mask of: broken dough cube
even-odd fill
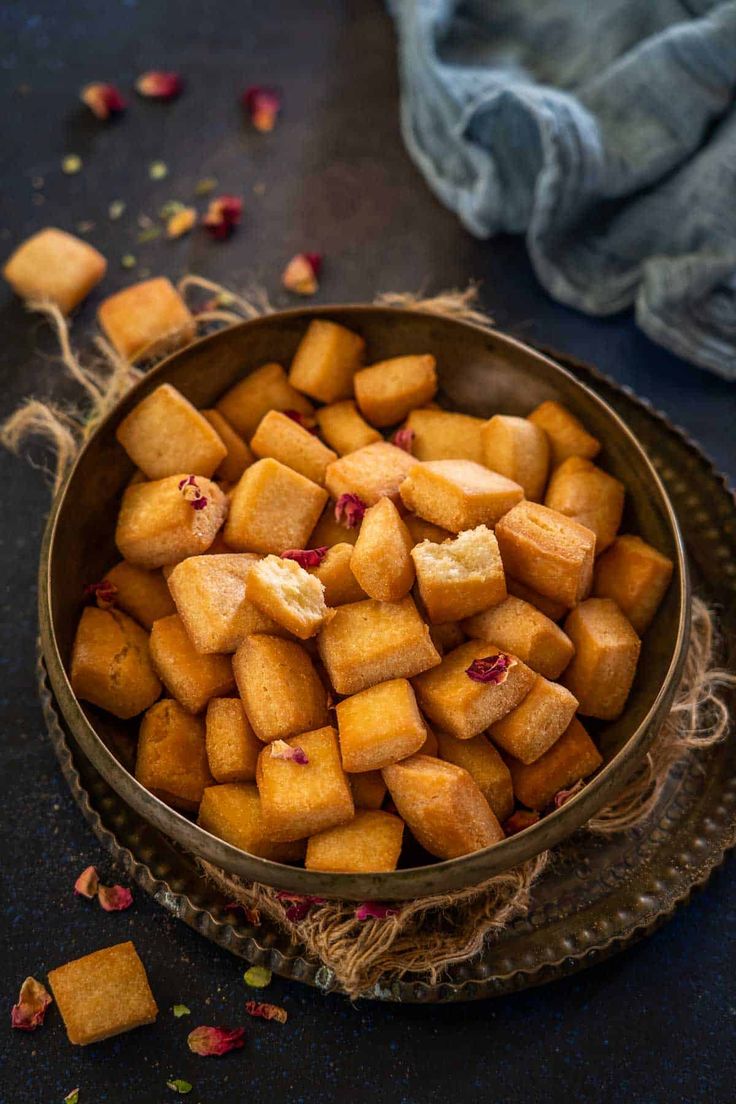
[[[423,518],[455,533],[482,525],[493,528],[500,518],[523,498],[523,490],[518,484],[474,462],[465,460],[440,460],[414,464],[400,488],[401,498],[405,506]]]
[[[397,602],[408,594],[414,582],[415,572],[411,554],[413,541],[394,503],[389,498],[382,498],[365,512],[351,560],[351,570],[363,590],[372,598],[387,602]]]
[[[298,643],[267,635],[253,635],[246,639],[235,654],[233,664],[239,692],[249,720],[258,738],[265,743],[328,725],[327,694],[307,651]]]
[[[97,313],[99,324],[115,350],[125,359],[132,362],[142,356],[155,357],[171,351],[192,341],[197,333],[195,321],[184,301],[169,279],[162,277],[155,277],[132,285],[110,296],[101,303]]]
[[[600,442],[586,431],[583,425],[566,407],[555,401],[545,401],[528,416],[530,422],[545,431],[549,439],[553,466],[558,465],[571,456],[580,456],[587,459],[593,459],[601,449]]]
[[[608,547],[614,539],[620,525],[623,511],[625,491],[623,484],[587,460],[579,457],[570,457],[559,465],[552,474],[545,498],[545,505],[578,522],[594,532],[596,536],[596,556]]]
[[[398,505],[400,501],[399,488],[416,461],[408,453],[385,441],[379,441],[359,449],[331,463],[326,470],[326,485],[332,497],[337,500],[342,495],[348,493],[357,495],[366,506],[374,505],[382,498],[388,498]]]
[[[506,573],[542,594],[572,607],[588,595],[591,588],[596,535],[589,529],[541,504],[524,501],[515,507],[500,520],[496,528],[496,535]]]
[[[567,789],[582,779],[587,778],[602,764],[603,760],[595,745],[577,718],[573,718],[566,730],[549,750],[531,764],[525,764],[513,758],[508,760],[515,795],[519,802],[532,809],[541,811],[551,804],[556,794],[561,790]]]
[[[522,485],[526,499],[537,501],[542,499],[549,469],[550,450],[549,439],[543,430],[528,419],[498,414],[485,423],[481,432],[483,447],[482,461],[489,468]]]
[[[367,445],[382,439],[380,433],[367,423],[358,411],[354,400],[348,399],[321,408],[317,411],[316,418],[322,436],[329,446],[340,456],[353,452]]]
[[[262,747],[251,726],[240,698],[212,698],[208,703],[206,717],[206,749],[210,772],[217,783],[236,783],[254,780],[258,755]]]
[[[217,485],[204,477],[196,477],[196,486],[207,503],[204,508],[193,508],[191,500],[186,497],[187,485],[180,489],[180,485],[189,479],[189,475],[180,473],[154,482],[139,483],[128,487],[124,492],[115,535],[116,544],[124,559],[140,567],[151,569],[177,563],[185,558],[207,552],[227,514],[227,499]]]
[[[240,436],[249,441],[263,417],[269,410],[290,411],[307,416],[313,413],[314,408],[307,398],[291,386],[283,369],[278,363],[267,363],[249,374],[227,391],[217,403],[215,407]]]
[[[623,711],[635,674],[641,643],[630,623],[614,602],[606,598],[589,598],[570,613],[565,622],[565,631],[575,646],[575,654],[561,680],[579,701],[578,713],[606,720],[615,720]]]
[[[411,410],[428,402],[433,398],[437,390],[436,362],[434,356],[428,354],[397,357],[377,363],[356,373],[354,381],[356,399],[361,412],[371,424],[381,427],[389,426],[402,421]]]
[[[160,571],[150,571],[127,562],[123,560],[105,574],[105,580],[111,583],[116,589],[114,604],[132,617],[149,631],[154,621],[174,613],[176,609],[167,584]]]
[[[271,457],[298,472],[318,485],[324,484],[327,465],[337,459],[337,454],[321,442],[318,438],[285,414],[272,410],[267,413],[260,422],[250,443],[253,453],[260,458]]]
[[[275,459],[267,458],[258,461],[246,470],[231,494],[229,514],[224,532],[225,541],[236,550],[281,554],[284,550],[305,548],[327,500],[327,494],[321,487]]]
[[[329,608],[363,600],[367,595],[356,579],[351,569],[351,561],[353,553],[353,545],[349,543],[340,543],[330,546],[324,558],[318,567],[308,569],[311,575],[315,576],[324,586],[324,601]]]
[[[485,463],[481,433],[484,423],[483,419],[464,414],[429,408],[418,408],[411,411],[404,426],[413,432],[412,453],[418,461],[450,459],[465,459],[481,464]]]
[[[328,872],[363,873],[374,873],[389,872],[396,869],[401,850],[404,824],[400,818],[390,813],[377,810],[358,810],[353,820],[346,824],[327,829],[313,836],[308,840],[305,864],[306,869]]]
[[[208,764],[205,739],[205,725],[201,718],[192,716],[176,701],[163,699],[148,710],[141,722],[134,776],[147,789],[169,805],[187,811],[194,811],[198,808],[204,789],[213,783]]]
[[[248,574],[247,597],[257,608],[284,628],[303,640],[316,635],[327,619],[329,612],[325,604],[323,584],[295,561],[270,555],[254,564]]]
[[[214,409],[200,412],[216,432],[226,449],[226,455],[219,465],[214,474],[218,479],[231,483],[236,483],[244,472],[254,461],[254,456],[247,444],[231,426],[218,410]]]
[[[104,277],[107,266],[105,258],[88,243],[59,229],[49,227],[37,232],[18,246],[3,267],[3,275],[18,296],[27,301],[51,301],[65,315],[72,311]]]
[[[415,695],[410,683],[405,678],[397,678],[376,685],[344,699],[337,704],[336,710],[343,769],[349,773],[377,770],[417,752],[426,741],[426,727],[418,708]]]
[[[359,773],[350,775],[348,779],[356,809],[380,809],[386,794],[386,787],[381,772],[377,770]]]
[[[506,597],[506,587],[503,567],[495,535],[485,525],[481,525],[441,544],[425,541],[413,548],[410,553],[415,565],[420,595],[430,620],[434,623],[458,621],[502,602]]]
[[[149,634],[127,615],[115,609],[104,610],[93,607],[85,607],[75,635],[72,653],[70,679],[73,691],[81,699],[97,706],[122,719],[128,719],[146,710],[161,694],[161,684],[154,671],[149,650]]]
[[[462,628],[470,637],[492,641],[502,649],[516,655],[535,671],[551,680],[557,679],[570,661],[574,652],[573,644],[561,628],[531,604],[513,596],[509,596],[501,603],[464,621]]]
[[[597,559],[594,571],[593,595],[612,599],[628,619],[639,636],[643,635],[651,622],[669,586],[673,570],[673,562],[639,537],[632,535],[624,535],[615,539],[611,546]]]
[[[300,342],[291,364],[289,375],[289,381],[293,387],[319,401],[327,403],[350,398],[353,394],[353,383],[355,371],[361,366],[366,342],[359,335],[344,327],[326,320],[312,320]]]
[[[199,809],[197,822],[205,831],[246,852],[271,861],[286,863],[297,862],[304,857],[305,845],[303,841],[279,843],[272,840],[265,829],[259,794],[255,784],[233,782],[209,787],[205,789]]]
[[[162,384],[138,403],[119,425],[116,431],[116,437],[132,461],[151,480],[161,479],[186,469],[196,475],[210,477],[226,457],[227,450],[220,437],[207,420],[181,393],[168,384]]]
[[[569,725],[575,714],[578,704],[576,697],[566,688],[537,674],[529,691],[518,706],[490,726],[489,733],[495,744],[524,763],[531,763],[547,752]]]
[[[197,714],[203,710],[211,698],[225,696],[235,688],[231,659],[228,655],[199,653],[194,646],[179,615],[173,615],[155,622],[151,631],[150,646],[151,656],[155,670],[173,697],[190,713]]]
[[[438,732],[437,737],[439,758],[465,769],[475,781],[499,822],[503,824],[513,812],[514,804],[514,794],[510,769],[484,734],[480,734],[468,740],[460,740],[448,733]]]

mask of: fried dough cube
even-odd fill
[[[390,813],[377,810],[359,810],[350,823],[325,830],[311,837],[308,841],[305,864],[306,869],[329,872],[370,873],[390,872],[396,869],[401,850],[404,824],[400,818]]]
[[[522,762],[531,763],[547,752],[569,725],[575,714],[578,704],[577,698],[563,686],[548,680],[541,675],[537,675],[529,691],[519,705],[489,727],[489,734],[496,745]]]
[[[611,598],[628,619],[640,637],[649,626],[669,586],[674,566],[672,561],[640,538],[633,535],[624,535],[615,539],[613,543],[595,563],[593,593],[597,597]]]
[[[476,528],[462,532],[455,538],[441,544],[426,541],[412,548],[411,555],[415,565],[420,595],[432,623],[457,621],[502,602],[506,597],[505,577],[497,542],[493,532],[483,524]]]
[[[337,735],[333,727],[328,726],[293,737],[286,742],[292,747],[300,747],[309,761],[305,764],[279,757],[272,746],[265,747],[258,758],[257,782],[265,828],[269,837],[277,842],[287,842],[311,836],[326,829],[347,823],[354,817],[353,799],[346,775],[341,766]]]
[[[484,423],[483,419],[439,409],[427,408],[418,408],[409,412],[405,427],[413,432],[412,453],[418,461],[449,459],[464,459],[483,464],[484,460],[481,433]]]
[[[558,465],[571,456],[577,456],[592,460],[597,455],[601,447],[600,442],[586,431],[583,425],[566,407],[555,401],[546,401],[539,405],[528,417],[530,422],[545,431],[549,439],[553,466]]]
[[[252,565],[247,582],[247,597],[260,610],[288,631],[305,641],[316,634],[328,619],[329,612],[325,604],[323,583],[293,560],[270,555]]]
[[[342,494],[349,493],[355,494],[368,506],[374,505],[384,496],[399,505],[399,488],[416,461],[408,453],[385,441],[380,441],[366,446],[338,459],[329,465],[326,472],[326,485],[333,498],[338,499]]]
[[[315,415],[322,436],[329,446],[340,456],[353,452],[367,445],[382,439],[380,433],[366,422],[358,411],[354,400],[348,399],[320,408]]]
[[[136,283],[106,298],[98,308],[97,317],[100,325],[111,344],[123,358],[132,362],[142,356],[151,357],[157,356],[191,342],[196,335],[196,323],[184,301],[170,280],[164,277],[157,277]]]
[[[174,564],[188,557],[206,552],[211,545],[227,514],[227,499],[217,485],[204,477],[197,477],[196,486],[208,504],[203,508],[195,509],[180,488],[180,484],[189,478],[185,472],[159,480],[129,486],[124,492],[115,535],[116,544],[124,559],[135,565],[152,570],[165,565]]]
[[[160,571],[150,571],[124,561],[122,561],[105,574],[105,579],[116,588],[115,604],[149,631],[154,621],[176,611],[168,586]]]
[[[353,553],[353,545],[345,542],[336,544],[331,547],[318,567],[308,569],[311,575],[315,576],[324,586],[324,601],[328,607],[334,607],[363,600],[367,595],[356,579],[350,567]]]
[[[443,655],[466,641],[466,636],[458,622],[446,622],[444,623],[430,626],[430,635],[432,640],[440,655]]]
[[[150,646],[151,656],[155,670],[173,697],[190,713],[197,714],[203,710],[211,698],[225,696],[234,690],[235,684],[231,661],[229,655],[213,654],[200,654],[195,648],[179,615],[171,615],[154,623],[151,631]]]
[[[525,764],[513,758],[508,759],[515,797],[528,808],[541,811],[551,804],[557,793],[588,777],[601,766],[603,760],[595,745],[577,718],[573,718],[566,730],[547,752],[531,764]]]
[[[151,480],[161,479],[186,469],[195,475],[211,477],[227,455],[227,450],[220,437],[204,416],[178,391],[169,384],[162,384],[138,403],[119,425],[115,436],[132,461]]]
[[[260,797],[255,784],[231,782],[206,788],[199,808],[198,823],[204,830],[246,852],[271,861],[284,863],[297,862],[303,858],[305,851],[304,841],[277,843],[270,838],[264,826]]]
[[[377,770],[417,752],[426,740],[426,727],[418,708],[411,684],[405,678],[397,678],[376,685],[340,701],[336,707],[337,720],[343,769],[349,773]]]
[[[596,555],[609,546],[615,537],[621,522],[624,504],[625,489],[622,483],[587,460],[579,457],[570,457],[559,465],[552,474],[545,498],[545,505],[578,522],[594,532],[596,536]]]
[[[506,579],[508,594],[519,598],[533,606],[554,622],[558,621],[568,612],[570,607],[565,604],[547,596],[540,594],[532,588],[512,577],[507,572]]]
[[[104,610],[89,606],[84,609],[76,631],[72,652],[70,681],[74,692],[80,699],[91,703],[122,719],[128,719],[142,712],[157,700],[161,692],[161,684],[155,674],[150,655],[148,633],[127,615],[115,609]]]
[[[532,605],[514,596],[510,596],[498,605],[464,621],[461,628],[471,637],[491,641],[504,650],[515,654],[536,672],[551,680],[557,679],[570,661],[574,652],[573,644],[563,631],[552,621]]]
[[[206,717],[206,749],[210,772],[217,783],[235,783],[255,780],[257,758],[262,746],[252,729],[240,698],[212,698],[208,703]]]
[[[504,832],[477,784],[466,770],[456,765],[423,755],[416,755],[384,769],[383,776],[395,806],[417,840],[426,851],[439,859],[450,859],[484,848],[503,839]]]
[[[413,541],[394,503],[389,498],[382,498],[365,512],[351,560],[351,570],[364,592],[372,598],[386,602],[397,602],[408,594],[414,582],[415,572],[411,554]]]
[[[514,794],[510,769],[484,734],[480,734],[468,740],[460,740],[448,733],[440,732],[437,736],[439,757],[443,760],[465,769],[475,781],[499,822],[504,823],[514,810]]]
[[[308,654],[300,644],[269,635],[253,635],[246,639],[235,654],[233,665],[239,692],[249,720],[258,738],[265,743],[328,725],[327,693]]]
[[[550,451],[549,439],[542,428],[525,418],[498,414],[494,416],[484,424],[481,433],[483,448],[482,462],[489,468],[511,479],[522,486],[526,498],[537,501],[542,499],[549,469]]]
[[[428,629],[411,598],[407,597],[397,603],[385,603],[371,599],[338,607],[331,621],[325,625],[318,638],[319,653],[334,688],[338,694],[349,695],[395,678],[408,678],[438,664],[441,660],[431,640]]]
[[[523,490],[518,484],[471,461],[463,460],[440,460],[414,464],[400,488],[401,499],[406,507],[425,519],[456,533],[482,525],[493,528],[500,518],[523,498]]]
[[[324,510],[310,536],[306,547],[311,548],[326,547],[330,548],[338,544],[347,543],[353,546],[357,541],[359,528],[350,528],[337,521],[335,514],[335,504],[331,499]]]
[[[396,357],[375,364],[356,373],[354,381],[356,400],[362,414],[371,424],[381,427],[389,426],[401,422],[412,409],[432,400],[437,390],[436,359],[428,354]]]
[[[34,234],[18,246],[3,267],[3,275],[18,296],[27,301],[49,301],[57,306],[64,315],[70,313],[104,277],[107,266],[106,258],[86,242],[59,229],[48,227]]]
[[[171,806],[186,811],[196,811],[206,787],[213,784],[207,759],[204,722],[201,718],[193,716],[175,700],[163,699],[148,710],[141,722],[134,776],[149,791]]]
[[[293,387],[319,401],[329,403],[352,397],[354,388],[354,373],[362,365],[365,346],[363,338],[345,327],[326,320],[312,320],[300,342],[290,367],[289,381]]]
[[[337,454],[321,442],[318,438],[285,414],[272,410],[267,413],[260,422],[250,443],[252,451],[259,458],[271,457],[298,472],[315,483],[324,485],[326,466],[337,459]]]
[[[381,772],[377,770],[349,775],[348,779],[356,809],[380,809],[386,794],[386,787]]]
[[[545,506],[525,500],[508,512],[496,525],[496,534],[505,571],[542,594],[572,607],[588,595],[591,587],[595,544],[595,535],[591,530]]]
[[[416,677],[413,683],[421,711],[443,730],[461,739],[468,739],[480,733],[517,706],[530,690],[536,676],[525,664],[511,654],[512,663],[503,680],[497,684],[474,681],[467,673],[467,668],[476,660],[498,653],[500,649],[486,642],[471,639],[446,655],[439,666]]]
[[[279,554],[285,550],[305,548],[327,500],[327,494],[321,487],[273,458],[266,458],[258,461],[247,469],[232,492],[229,514],[224,533],[226,542],[237,550]]]
[[[149,985],[145,969],[132,942],[128,941],[97,951],[50,971],[48,977],[52,992],[62,1017],[70,1043],[81,1046],[97,1042],[156,1021],[158,1009]]]
[[[563,675],[563,683],[579,700],[578,713],[604,720],[615,720],[623,711],[635,674],[641,643],[631,624],[613,601],[606,598],[590,598],[570,613],[565,622],[565,630],[575,646],[575,655]]]
[[[226,449],[226,455],[214,473],[217,478],[232,483],[236,483],[246,469],[253,463],[255,458],[248,445],[231,426],[217,409],[200,411],[203,416],[217,433]]]
[[[412,537],[414,545],[426,541],[431,541],[439,544],[455,535],[450,531],[425,520],[412,513],[404,515],[403,520]]]
[[[268,363],[255,370],[228,390],[216,404],[216,408],[241,437],[250,440],[263,416],[270,410],[291,411],[307,416],[313,413],[314,408],[307,398],[291,386],[283,369],[278,363]]]

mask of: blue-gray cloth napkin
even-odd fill
[[[484,238],[499,232],[524,233],[536,274],[554,298],[587,312],[603,316],[634,304],[638,323],[651,338],[685,358],[732,379],[736,373],[736,1],[667,0],[388,0],[398,31],[402,89],[402,127],[407,147],[438,197],[457,213],[470,232]]]

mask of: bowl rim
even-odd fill
[[[42,651],[52,687],[70,734],[88,759],[117,793],[156,828],[199,858],[240,877],[292,893],[348,900],[404,900],[473,886],[514,867],[552,847],[591,818],[630,778],[655,738],[676,691],[686,657],[690,623],[691,589],[685,545],[669,495],[648,456],[618,413],[590,387],[548,355],[493,327],[416,309],[357,303],[296,307],[263,315],[207,334],[171,354],[144,374],[101,419],[81,448],[53,502],[43,536],[39,568],[38,607]],[[294,321],[345,315],[361,318],[378,313],[434,321],[465,331],[470,330],[545,366],[546,372],[564,377],[598,406],[633,448],[658,493],[669,527],[676,556],[679,603],[677,631],[667,673],[647,712],[618,752],[578,794],[534,825],[487,848],[460,857],[378,874],[330,873],[309,870],[256,857],[216,837],[147,791],[112,753],[88,719],[72,689],[59,649],[51,611],[51,563],[58,523],[73,478],[95,438],[119,418],[120,404],[130,402],[140,390],[148,391],[178,357],[204,345],[226,340],[229,335],[285,320]]]

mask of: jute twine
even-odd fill
[[[200,863],[205,874],[226,897],[268,917],[287,932],[293,944],[300,944],[309,959],[320,961],[332,983],[354,998],[411,975],[435,983],[451,965],[469,961],[495,936],[529,909],[532,890],[550,867],[555,852],[547,851],[474,887],[395,904],[392,916],[358,920],[354,903],[334,901],[313,904],[301,919],[294,919],[291,905],[268,886],[247,884],[204,861]],[[584,826],[588,832],[608,835],[641,826],[654,816],[671,774],[703,751],[727,739],[730,715],[723,695],[736,687],[736,676],[717,665],[716,615],[698,598],[693,599],[691,635],[684,671],[673,705],[648,756],[619,795]],[[81,358],[72,347],[67,320],[51,303],[31,303],[28,308],[43,313],[57,335],[60,368],[82,388],[82,399],[76,408],[61,407],[51,400],[28,399],[0,428],[0,444],[19,454],[33,439],[45,442],[53,493],[57,494],[77,453],[96,425],[142,374],[142,370],[122,359],[100,335],[94,339],[94,354]],[[179,284],[180,293],[193,304],[200,333],[270,313],[273,309],[259,288],[242,296],[201,277],[187,276]],[[476,290],[472,287],[425,298],[407,293],[386,293],[376,298],[377,305],[411,308],[489,326],[490,318],[476,307]],[[173,332],[163,344],[159,341],[148,366],[182,344],[181,335]],[[145,350],[137,362],[146,361]]]

